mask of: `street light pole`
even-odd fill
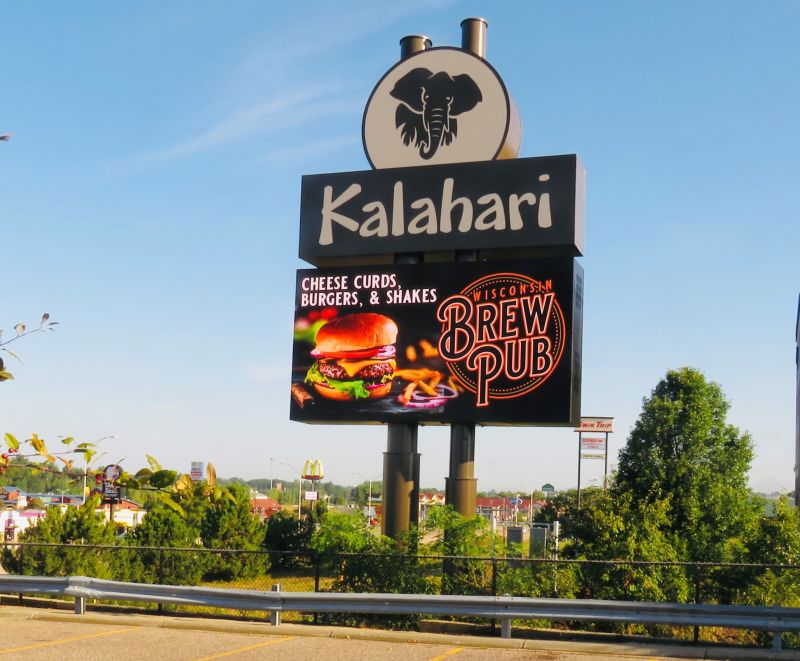
[[[283,462],[277,462],[281,465],[288,467],[297,473],[299,477],[298,502],[298,510],[297,514],[298,518],[298,522],[301,518],[302,498],[302,472],[293,466],[287,463]],[[273,460],[271,457],[271,463]]]
[[[274,487],[273,485],[274,469],[274,458],[270,457],[270,491],[272,491]]]

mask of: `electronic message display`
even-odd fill
[[[576,259],[566,257],[503,261],[445,263],[301,270],[297,272],[290,416],[292,420],[319,423],[368,423],[413,422],[424,424],[459,423],[575,426],[580,419],[580,390],[583,272]]]

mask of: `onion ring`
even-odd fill
[[[425,401],[410,401],[403,405],[410,408],[436,408],[444,405],[447,400],[443,398],[429,398]]]
[[[437,387],[437,397],[431,397],[417,390],[411,393],[411,400],[417,402],[424,402],[433,399],[441,399],[445,400],[454,398],[458,396],[457,390],[445,384],[439,384]]]
[[[454,388],[440,383],[437,387],[437,396],[433,397],[417,390],[412,391],[409,402],[404,402],[401,397],[397,397],[399,402],[410,408],[435,408],[443,406],[449,400],[458,396],[457,392]]]

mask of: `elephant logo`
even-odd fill
[[[483,99],[480,89],[471,77],[466,74],[451,76],[443,71],[435,73],[426,68],[415,68],[400,78],[389,94],[400,101],[395,113],[395,126],[400,129],[403,144],[418,147],[421,158],[428,160],[434,157],[440,147],[449,145],[457,136],[458,116],[475,108]]]

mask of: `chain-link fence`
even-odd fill
[[[267,591],[279,584],[282,591],[303,592],[382,592],[420,594],[497,595],[532,597],[767,605],[800,607],[800,565],[739,564],[460,557],[398,554],[382,555],[337,553],[325,554],[253,550],[69,544],[15,543],[0,547],[0,561],[7,573],[52,576],[84,575],[97,578],[142,583],[204,586]],[[665,635],[698,640],[702,633],[696,628],[640,628],[635,631],[622,625],[530,622],[521,624]],[[348,624],[371,624],[401,628],[419,628],[423,616],[395,618],[359,615],[328,617],[325,622]],[[253,613],[169,605],[169,612],[190,612],[253,618]],[[736,642],[759,642],[758,635],[736,633]],[[733,633],[703,631],[703,638],[720,639]],[[306,621],[323,621],[312,614],[294,617]],[[140,604],[123,604],[127,607],[157,608]]]

